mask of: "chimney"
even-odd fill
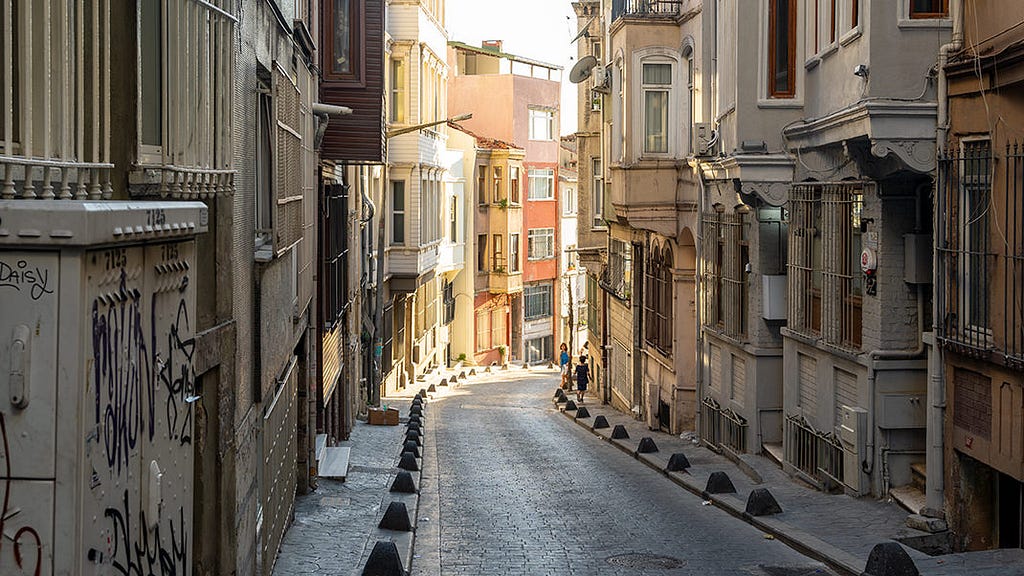
[[[503,41],[501,40],[484,40],[482,43],[482,47],[488,49],[494,50],[500,52],[502,51]]]

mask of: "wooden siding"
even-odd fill
[[[361,82],[338,82],[325,77],[320,85],[320,101],[326,104],[345,106],[353,109],[353,115],[330,120],[321,148],[321,157],[326,160],[381,163],[385,162],[384,121],[385,105],[384,82],[384,0],[363,0],[364,24],[361,62],[366,63]],[[325,22],[321,36],[321,68],[327,69],[328,47],[326,32],[330,23]]]

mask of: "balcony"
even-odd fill
[[[523,292],[522,272],[517,272],[491,271],[488,276],[488,289],[491,294],[514,294]]]
[[[621,18],[677,18],[680,14],[683,0],[612,0],[612,20],[615,21]]]
[[[437,266],[439,272],[445,272],[462,269],[465,264],[465,244],[461,243],[453,244],[446,241],[440,245]]]

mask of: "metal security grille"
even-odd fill
[[[802,417],[788,416],[785,422],[785,438],[784,457],[787,462],[811,478],[823,483],[832,483],[841,484],[843,477],[843,450],[838,438],[833,434],[828,434],[817,431]]]
[[[848,350],[860,350],[862,343],[862,274],[858,267],[861,250],[861,218],[865,188],[871,184],[861,182],[839,182],[835,183],[807,183],[793,186],[789,203],[790,219],[789,262],[790,329],[807,337],[820,337],[825,344]]]
[[[295,465],[297,445],[293,438],[297,424],[296,391],[298,378],[297,359],[293,357],[284,374],[278,382],[278,388],[273,400],[265,410],[263,421],[262,439],[263,443],[262,452],[263,457],[260,486],[263,524],[261,533],[262,543],[263,574],[271,574],[276,554],[290,520],[296,487]]]
[[[854,407],[858,405],[857,398],[857,378],[855,374],[841,369],[836,368],[834,371],[834,414],[835,422],[837,426],[842,422],[842,406],[847,406]]]
[[[552,314],[552,286],[548,284],[543,285],[529,286],[524,288],[523,299],[524,297],[524,316],[527,321],[541,318],[550,317]]]
[[[302,141],[300,121],[300,93],[294,81],[279,64],[275,64],[274,73],[274,95],[276,107],[276,130],[275,187],[276,213],[273,220],[274,224],[275,252],[280,254],[298,242],[302,237],[303,201],[302,187],[303,183],[302,170]]]
[[[937,207],[940,224],[938,231],[939,270],[937,287],[940,315],[938,324],[943,345],[969,355],[984,357],[999,352],[1007,365],[1018,370],[1024,369],[1024,229],[1024,151],[1019,142],[1008,143],[1003,151],[1005,158],[994,152],[988,139],[961,141],[959,148],[948,150],[940,160]]]
[[[799,404],[805,413],[815,413],[817,406],[817,360],[810,356],[803,354],[798,354],[799,385]]]
[[[718,451],[722,445],[738,453],[743,453],[747,451],[747,421],[730,409],[723,409],[713,398],[707,397],[702,400],[701,409],[701,440]]]
[[[719,315],[724,321],[724,334],[741,340],[746,334],[747,298],[747,280],[746,267],[749,262],[749,251],[745,232],[744,217],[742,213],[721,214],[720,229],[722,249],[721,254],[724,258],[721,267],[723,274],[721,281],[722,297],[718,300],[723,309]]]
[[[715,211],[708,211],[702,216],[703,222],[703,244],[704,248],[703,269],[703,312],[704,326],[716,327],[722,324],[722,273],[723,247],[720,240],[721,234],[721,214]]]

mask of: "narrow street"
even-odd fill
[[[560,415],[549,400],[558,382],[555,373],[510,371],[466,387],[430,405],[434,451],[426,452],[425,471],[436,465],[437,483],[425,484],[412,573],[418,576],[500,574],[717,574],[745,574],[779,576],[829,574],[822,565],[799,554],[713,506],[702,506],[702,501]],[[439,516],[430,517],[431,499],[435,499]]]

